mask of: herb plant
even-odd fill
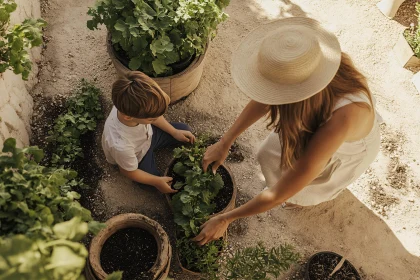
[[[417,18],[417,27],[413,22],[410,26],[410,28],[404,31],[404,36],[409,44],[413,51],[415,56],[420,58],[420,32],[419,28],[420,20],[420,3],[416,3],[415,10],[416,10]]]
[[[93,85],[84,80],[82,80],[79,87],[76,90],[74,94],[67,102],[67,111],[59,116],[55,121],[55,124],[53,130],[49,132],[48,140],[54,144],[54,152],[52,156],[52,164],[57,165],[69,165],[78,157],[83,157],[82,147],[81,146],[80,137],[90,131],[94,131],[96,129],[97,121],[103,118],[100,100],[100,90]]]
[[[194,146],[178,148],[174,150],[174,156],[177,162],[173,167],[173,171],[178,177],[176,182],[173,187],[180,191],[172,196],[172,204],[174,212],[174,220],[178,227],[177,242],[178,249],[181,255],[181,261],[186,268],[191,270],[208,274],[214,274],[218,267],[217,258],[223,248],[224,244],[223,240],[214,241],[202,247],[198,246],[190,240],[192,236],[196,235],[200,232],[200,227],[209,217],[215,210],[215,205],[214,200],[220,190],[224,185],[222,177],[218,174],[213,174],[210,172],[204,172],[201,167],[202,160],[205,149],[200,140]]]
[[[139,70],[150,76],[168,76],[174,74],[171,64],[186,60],[192,56],[202,54],[209,39],[215,36],[218,24],[227,19],[227,15],[222,10],[231,2],[227,0],[177,0],[173,1],[165,0],[97,0],[96,5],[90,8],[88,14],[93,18],[87,22],[88,29],[93,30],[103,23],[111,34],[113,47],[118,53],[122,53],[129,61],[128,65],[131,70]]]
[[[292,264],[296,263],[299,259],[299,254],[295,253],[290,245],[283,245],[276,248],[276,247],[269,249],[265,248],[263,244],[259,242],[258,246],[237,250],[232,257],[227,259],[222,279],[231,280],[270,280],[269,276],[277,278],[281,275],[281,273],[288,270]]]
[[[77,192],[71,191],[77,173],[71,170],[44,167],[39,164],[43,157],[43,151],[35,147],[20,149],[16,148],[16,139],[10,138],[4,142],[4,146],[0,155],[0,279],[78,279],[84,267],[87,254],[86,248],[79,242],[88,232],[97,233],[103,226],[102,224],[92,221],[90,211],[82,207],[77,200],[80,196]]]
[[[0,73],[2,73],[9,69],[12,70],[16,74],[22,74],[22,79],[27,80],[32,68],[32,64],[27,50],[42,44],[42,28],[46,26],[46,22],[41,19],[27,19],[9,29],[10,15],[16,10],[17,6],[14,0],[0,0]]]

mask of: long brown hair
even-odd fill
[[[282,149],[281,162],[282,167],[292,167],[293,162],[299,158],[313,135],[321,124],[325,123],[332,115],[334,106],[338,100],[348,94],[363,93],[367,96],[372,104],[371,92],[368,88],[365,76],[356,69],[348,54],[342,53],[341,63],[335,76],[328,86],[315,95],[302,101],[295,103],[279,105],[270,105],[270,113],[269,117],[271,121],[267,127],[275,129],[280,135]]]

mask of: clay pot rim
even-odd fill
[[[159,223],[143,215],[134,213],[127,213],[115,216],[105,222],[107,227],[101,230],[91,241],[89,252],[89,261],[94,275],[99,279],[105,279],[108,274],[102,268],[100,260],[101,251],[106,240],[119,230],[126,228],[130,228],[135,227],[144,229],[154,236],[158,247],[157,257],[154,264],[147,272],[151,272],[155,277],[160,275],[162,271],[159,266],[166,263],[170,262],[172,253],[168,236]],[[164,270],[167,266],[162,266]]]

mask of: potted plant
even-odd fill
[[[393,49],[393,51],[399,64],[403,67],[413,67],[420,66],[420,31],[418,25],[420,21],[420,3],[416,3],[416,11],[418,19],[417,26],[413,23],[409,26],[411,27],[407,29],[399,36],[398,40]]]
[[[176,148],[174,151],[174,157],[165,172],[165,176],[173,177],[172,186],[173,189],[184,190],[184,187],[193,180],[189,177],[200,176],[207,176],[208,173],[203,173],[201,169],[201,161],[206,148],[204,147],[208,142],[208,140],[204,138],[197,140],[195,144],[191,146],[184,146],[180,148]],[[215,199],[215,208],[211,214],[214,215],[223,213],[234,209],[237,193],[237,188],[233,174],[227,165],[222,164],[218,169],[216,173],[217,174],[216,179],[221,178],[222,187],[218,190]],[[166,195],[166,198],[171,208],[173,204],[172,199],[173,195]],[[197,185],[197,188],[204,187],[201,185]]]
[[[169,166],[165,175],[173,177],[172,187],[179,191],[175,194],[167,197],[174,213],[174,220],[177,225],[177,245],[178,253],[177,258],[182,269],[190,274],[197,275],[215,275],[218,270],[218,264],[217,260],[225,244],[227,238],[226,233],[222,239],[211,242],[203,246],[199,246],[190,240],[192,236],[199,234],[200,227],[211,215],[232,209],[235,207],[236,187],[233,176],[226,167],[219,168],[218,173],[204,172],[201,167],[201,164],[205,148],[202,140],[197,140],[193,146],[178,148],[174,150],[174,159]]]
[[[165,280],[169,272],[170,264],[172,255],[172,251],[167,234],[157,222],[141,214],[128,213],[116,216],[110,219],[106,223],[106,228],[102,229],[92,240],[89,252],[89,261],[90,267],[87,268],[86,277],[91,280],[98,279],[106,279],[107,276],[116,271],[122,271],[123,279],[142,279]]]
[[[152,77],[171,98],[172,103],[188,95],[197,87],[203,71],[203,64],[209,40],[215,36],[218,24],[227,19],[227,15],[222,10],[229,4],[229,0],[187,1],[149,0],[125,0],[113,1],[97,0],[96,5],[88,10],[88,14],[93,18],[87,22],[88,28],[92,30],[97,28],[99,24],[104,24],[108,31],[107,45],[110,56],[119,74],[123,74],[131,70],[138,70]]]
[[[306,266],[305,275],[305,280],[322,280],[326,279],[337,280],[360,280],[362,279],[357,271],[351,263],[339,254],[332,252],[324,251],[326,252],[319,252],[313,255],[308,261]]]
[[[9,28],[10,16],[16,9],[17,5],[14,0],[2,0],[0,3],[0,73],[3,73],[7,70],[11,70],[16,74],[21,74],[23,80],[28,80],[29,75],[32,68],[32,64],[27,50],[42,44],[42,28],[46,26],[46,22],[41,19],[26,19],[21,24],[17,24],[11,28]]]

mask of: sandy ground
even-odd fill
[[[401,32],[414,18],[413,0],[406,1],[394,20],[387,20],[375,6],[377,1],[353,0],[233,0],[227,10],[231,18],[220,26],[218,36],[211,44],[202,80],[196,91],[185,101],[170,108],[168,119],[186,121],[198,132],[210,132],[215,135],[222,135],[249,100],[235,87],[230,75],[230,58],[236,47],[247,33],[258,25],[277,18],[292,16],[308,16],[320,20],[338,36],[344,50],[351,55],[357,65],[367,76],[378,103],[378,109],[384,118],[382,149],[376,161],[366,173],[336,199],[308,209],[288,211],[277,209],[261,215],[235,222],[230,229],[231,247],[236,248],[255,244],[261,240],[268,246],[275,246],[287,242],[293,244],[300,253],[306,257],[317,251],[328,250],[340,253],[350,260],[366,279],[385,280],[412,280],[420,278],[420,177],[420,150],[418,146],[420,135],[420,97],[410,80],[414,72],[398,67],[391,50]],[[50,23],[46,33],[47,42],[39,76],[40,82],[33,92],[34,96],[40,95],[53,96],[68,94],[75,83],[82,78],[92,80],[103,90],[106,101],[106,114],[110,109],[110,85],[117,75],[106,52],[105,39],[105,29],[93,32],[86,28],[87,7],[93,5],[94,0],[43,0],[43,17]],[[98,190],[103,194],[107,217],[124,212],[136,212],[143,213],[161,222],[171,235],[170,214],[162,196],[153,189],[142,188],[119,175],[117,171],[105,164],[103,155],[99,150],[97,160],[106,172]],[[239,189],[238,204],[247,201],[264,187],[264,181],[255,158],[257,147],[268,133],[262,121],[252,127],[237,140],[246,158],[242,163],[230,164],[236,178]],[[297,266],[285,278],[301,279],[301,266]],[[187,279],[182,275],[177,275],[176,279]]]

